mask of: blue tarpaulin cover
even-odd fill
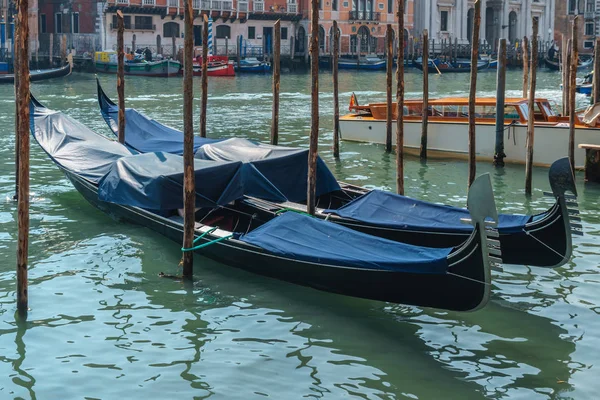
[[[208,160],[223,161],[241,161],[245,163],[252,163],[289,201],[301,202],[307,199],[308,149],[288,148],[257,143],[246,139],[235,138],[227,139],[210,139],[194,137],[194,150],[197,158]],[[142,153],[157,152],[161,151],[176,154],[183,154],[183,132],[161,124],[134,109],[126,109],[125,113],[126,125],[125,141],[128,146]],[[316,192],[317,196],[340,190],[338,182],[320,157],[317,160],[317,173]],[[118,135],[118,108],[106,95],[98,82],[98,99],[103,117],[115,135]]]
[[[183,155],[183,132],[159,123],[134,109],[128,108],[125,111],[126,130],[126,144],[130,147],[139,152],[145,153],[154,152],[161,152]],[[104,93],[98,83],[98,98],[100,105],[102,116],[114,134],[118,136],[118,106],[113,103]],[[204,144],[217,142],[221,139],[212,139],[202,138],[194,136],[194,152]]]
[[[79,122],[61,113],[46,108],[32,98],[30,126],[31,131],[35,139],[50,157],[61,166],[93,182],[97,183],[109,170],[114,161],[122,157],[131,155],[132,151],[119,143],[110,140],[94,132]]]
[[[292,202],[301,202],[307,199],[308,149],[290,148],[257,143],[241,138],[232,138],[217,143],[207,144],[198,149],[196,153],[196,158],[211,160],[234,161],[240,161],[253,164],[260,172]],[[317,158],[316,196],[340,190],[338,182],[321,158]]]
[[[59,112],[49,110],[32,98],[30,127],[35,139],[54,161],[62,167],[83,177],[99,186],[99,198],[105,201],[157,210],[183,208],[183,157],[167,153],[133,154],[131,150],[119,143],[97,134],[79,122]],[[239,162],[222,162],[195,160],[197,207],[212,207],[226,204],[247,194],[251,194],[273,201],[285,201],[285,197],[252,165]]]
[[[286,212],[247,234],[241,235],[239,239],[281,256],[318,263],[351,267],[430,274],[444,274],[447,270],[447,257],[452,250],[451,248],[428,248],[400,243],[362,233],[331,222],[292,212]]]
[[[472,225],[461,223],[461,218],[470,218],[468,210],[461,208],[444,205],[440,205],[411,198],[384,191],[373,190],[338,209],[324,211],[341,217],[392,228],[411,229],[421,231],[428,230],[454,232],[459,231],[469,232],[473,229]],[[499,217],[499,231],[505,233],[519,232],[532,217],[525,215],[501,215]]]

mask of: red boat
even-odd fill
[[[229,61],[228,56],[208,56],[208,76],[235,76],[234,66],[233,61]],[[202,57],[198,55],[195,59],[193,63],[193,76],[202,76]]]

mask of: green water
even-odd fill
[[[455,313],[341,297],[253,275],[196,256],[194,284],[159,277],[159,272],[178,274],[179,246],[146,229],[114,221],[85,202],[36,144],[31,145],[31,227],[29,301],[31,309],[27,323],[15,320],[16,204],[10,200],[14,190],[14,98],[11,86],[0,86],[0,194],[3,200],[0,217],[0,399],[98,399],[133,398],[156,399],[350,398],[387,399],[546,399],[550,398],[597,399],[600,371],[600,188],[582,184],[583,176],[578,172],[579,202],[586,236],[574,238],[574,256],[569,264],[554,270],[506,265],[503,272],[494,272],[493,296],[487,307],[475,313]],[[210,78],[208,130],[210,137],[238,136],[267,141],[271,115],[271,82],[269,76],[242,76],[234,78]],[[341,143],[341,161],[332,158],[332,113],[331,74],[321,74],[321,154],[338,178],[370,187],[394,190],[394,156],[386,155],[379,145]],[[466,198],[467,164],[460,162],[429,161],[426,166],[411,158],[406,163],[406,195],[464,207]],[[63,111],[101,133],[110,134],[98,112],[93,74],[74,74],[68,78],[32,84],[32,93],[51,108]],[[477,173],[491,172],[498,208],[505,213],[532,213],[544,211],[553,203],[541,193],[549,188],[546,169],[534,169],[534,194],[530,200],[524,196],[524,168],[511,166],[499,171],[482,162]],[[181,128],[182,94],[181,79],[154,79],[131,77],[126,82],[127,103],[162,122]],[[281,144],[307,147],[310,122],[310,75],[283,74],[281,86]],[[385,75],[381,73],[340,73],[340,99],[343,113],[353,90],[361,103],[385,100]],[[431,95],[466,95],[469,85],[468,75],[430,76]],[[560,98],[558,74],[539,72],[538,93],[555,101]],[[495,73],[480,73],[479,95],[494,95]],[[409,97],[419,97],[421,75],[408,72],[405,85]],[[522,79],[519,70],[508,73],[508,95],[518,95]],[[100,76],[109,95],[116,99],[114,76]]]

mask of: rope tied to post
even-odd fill
[[[194,246],[190,248],[181,248],[181,252],[186,252],[198,250],[203,248],[231,238],[235,235],[231,234],[226,236],[218,238],[202,244]],[[219,227],[213,227],[196,238],[194,240],[192,244],[194,245],[197,243],[207,235],[217,230]]]

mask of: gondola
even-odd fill
[[[70,54],[68,57],[69,62],[63,66],[59,68],[39,70],[30,70],[30,82],[38,81],[50,79],[55,78],[64,77],[70,75],[72,71],[72,57]],[[14,74],[7,74],[5,75],[0,75],[0,84],[14,84]]]
[[[276,216],[251,209],[242,201],[247,180],[260,180],[262,175],[240,170],[249,164],[238,162],[221,162],[196,160],[195,171],[197,183],[195,241],[193,250],[211,259],[258,274],[333,293],[374,300],[459,311],[471,311],[483,307],[490,297],[490,264],[496,261],[493,243],[488,243],[488,237],[497,235],[493,228],[497,217],[489,175],[480,176],[471,187],[468,203],[474,228],[464,243],[456,247],[435,249],[408,245],[364,234],[328,221],[293,212],[286,212]],[[139,224],[157,232],[178,243],[182,243],[183,227],[179,209],[183,206],[183,162],[181,156],[161,152],[138,154],[117,142],[95,133],[80,123],[60,113],[46,108],[31,97],[31,131],[36,141],[82,195],[93,205],[112,216]]]
[[[368,189],[340,182],[338,188],[331,182],[332,176],[323,161],[319,159],[317,185],[322,189],[317,200],[317,216],[362,232],[400,242],[431,247],[443,247],[456,246],[465,241],[470,233],[470,228],[459,221],[468,216],[465,209],[434,204],[386,192]],[[555,203],[548,211],[534,216],[520,215],[500,215],[499,231],[503,258],[505,263],[544,267],[559,267],[570,259],[572,252],[571,233],[580,234],[582,227],[578,224],[576,194],[573,173],[567,158],[555,162],[549,170],[549,177]],[[258,144],[242,139],[217,139],[195,138],[194,146],[197,158],[252,161],[270,165],[278,171],[278,163],[283,157],[277,157],[276,149],[293,154],[301,165],[306,165],[306,157],[301,153],[294,153],[308,150],[284,148]],[[126,109],[126,117],[131,123],[127,125],[125,142],[130,148],[142,153],[160,150],[182,155],[183,143],[183,134],[179,131],[161,124],[134,109]],[[305,177],[297,173],[294,180],[285,174],[281,177],[266,176],[291,201],[280,203],[265,201],[255,197],[246,199],[247,204],[275,214],[284,209],[304,210],[303,198],[296,199],[280,186],[292,184],[297,193],[306,194]],[[98,99],[102,115],[114,134],[118,135],[117,106],[106,96],[98,81]],[[272,171],[262,170],[266,175]]]
[[[455,62],[451,61],[444,61],[438,58],[432,59],[434,60],[429,60],[429,64],[428,73],[465,73],[470,72],[471,68],[471,60],[460,60],[460,59]],[[488,68],[491,60],[478,60],[477,65],[477,70],[484,70]],[[423,70],[422,58],[413,61],[414,66],[419,70]]]
[[[557,60],[546,57],[544,60],[546,67],[551,70],[559,71],[561,68],[560,62]],[[590,59],[586,61],[579,61],[577,69],[577,71],[584,71],[593,67],[593,59]]]

